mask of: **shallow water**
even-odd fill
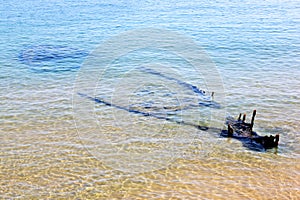
[[[138,2],[106,1],[101,3],[69,1],[33,2],[12,0],[1,4],[0,34],[1,38],[0,49],[0,125],[0,197],[4,199],[22,198],[31,199],[58,198],[101,199],[229,199],[299,199],[299,167],[300,143],[299,130],[300,106],[299,7],[296,2],[268,0],[243,3],[239,1],[199,2]],[[252,151],[236,140],[219,137],[219,132],[215,130],[206,131],[167,120],[139,115],[91,101],[76,94],[76,86],[80,85],[80,75],[87,63],[86,56],[106,40],[125,31],[144,27],[153,27],[175,31],[192,39],[208,53],[218,70],[223,82],[225,97],[221,110],[205,106],[195,109],[199,97],[185,86],[175,81],[142,72],[134,68],[137,63],[189,83],[207,91],[206,77],[198,77],[186,63],[166,53],[149,51],[143,53],[149,59],[137,62],[135,52],[116,60],[100,79],[95,84],[94,96],[125,107],[164,118],[169,117],[176,121],[183,121],[204,126],[216,126],[216,119],[210,119],[215,111],[223,113],[222,120],[228,115],[236,116],[241,112],[251,113],[254,108],[258,111],[254,129],[260,134],[280,134],[280,147],[263,152]],[[78,124],[78,116],[83,110],[80,106],[93,105],[93,115],[83,116]],[[19,58],[22,52],[27,52],[27,62]],[[37,51],[28,51],[34,46],[42,57],[34,57]],[[216,92],[215,101],[221,99]],[[164,70],[160,65],[171,67]],[[142,79],[144,84],[137,86]]]

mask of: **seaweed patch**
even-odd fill
[[[56,72],[73,71],[79,69],[80,67],[78,63],[89,54],[86,51],[61,45],[36,45],[34,46],[30,46],[22,50],[19,54],[18,58],[20,62],[28,66],[35,72]]]

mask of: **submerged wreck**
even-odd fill
[[[278,146],[279,138],[279,134],[267,136],[261,136],[257,134],[257,133],[253,131],[254,121],[256,114],[256,110],[254,110],[252,116],[251,122],[249,123],[246,122],[246,114],[242,115],[240,112],[238,119],[236,121],[233,117],[228,117],[226,122],[227,126],[227,130],[222,130],[221,132],[221,136],[225,137],[234,138],[240,140],[243,144],[251,149],[261,150],[262,149],[266,150],[267,149],[273,148]]]
[[[244,146],[251,150],[260,151],[264,151],[264,150],[273,148],[278,146],[279,140],[279,134],[267,136],[261,136],[257,134],[257,133],[253,131],[254,121],[256,113],[255,109],[252,116],[251,123],[246,123],[246,114],[242,115],[241,113],[237,120],[231,117],[228,117],[226,122],[227,126],[227,130],[223,130],[218,128],[205,126],[201,126],[196,124],[191,123],[182,121],[177,121],[172,118],[167,117],[159,115],[154,113],[141,111],[141,110],[132,109],[125,107],[119,105],[113,104],[102,99],[89,96],[83,93],[78,93],[79,96],[86,98],[95,102],[101,104],[118,109],[126,111],[133,114],[140,115],[146,117],[151,117],[172,122],[183,125],[192,126],[200,130],[205,131],[221,132],[219,135],[223,137],[234,138],[242,142]]]

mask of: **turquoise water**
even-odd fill
[[[190,2],[182,1],[155,2],[121,1],[23,1],[11,0],[0,4],[0,100],[0,149],[0,197],[9,199],[21,197],[31,199],[49,198],[158,199],[226,199],[229,195],[234,199],[269,199],[272,192],[274,198],[299,199],[299,170],[300,66],[300,9],[297,1],[277,1],[273,0],[244,2],[222,0],[217,2],[203,1]],[[278,149],[272,149],[265,152],[257,152],[247,149],[238,141],[220,138],[218,132],[207,132],[161,120],[152,120],[95,104],[93,119],[100,123],[103,130],[118,147],[100,151],[94,150],[98,144],[94,134],[84,137],[82,133],[95,131],[88,123],[76,124],[76,110],[74,113],[74,87],[89,54],[105,41],[123,32],[141,28],[156,28],[170,30],[191,38],[207,52],[222,78],[225,95],[221,110],[224,114],[236,116],[241,112],[250,114],[254,108],[258,111],[255,129],[260,134],[280,134],[280,143]],[[194,123],[207,125],[214,108],[203,108],[200,118],[195,110],[185,110],[179,114],[175,111],[179,105],[170,86],[186,92],[180,85],[165,81],[166,88],[155,84],[163,80],[151,75],[153,85],[142,87],[127,86],[133,95],[123,99],[128,93],[122,89],[124,84],[117,78],[135,64],[125,56],[113,64],[119,68],[106,71],[106,79],[97,81],[95,95],[109,99],[112,89],[118,89],[117,98],[121,105],[128,105],[126,100],[132,98],[132,105],[153,106],[151,111],[163,116],[167,115],[189,119]],[[157,56],[158,52],[148,51],[148,60],[143,63],[147,67],[152,67],[150,61],[174,67],[174,76],[206,90],[205,77],[197,77],[190,68],[181,68],[185,64],[168,55],[166,60]],[[118,148],[132,153],[141,150],[152,154],[144,165],[156,165],[157,170],[131,175],[128,171],[128,162],[136,163],[141,158],[121,159],[122,155],[114,152]],[[188,103],[195,103],[191,93],[182,92]],[[156,135],[162,131],[167,134],[166,139]],[[107,153],[108,157],[97,157],[96,153]],[[154,110],[166,105],[172,109]],[[145,145],[144,137],[154,139]],[[154,97],[148,92],[153,90],[159,93]],[[141,76],[140,71],[132,71],[133,75]],[[167,156],[170,149],[175,155]],[[124,74],[129,80],[133,80],[130,75]],[[141,131],[141,137],[133,137]],[[171,71],[161,69],[164,74]],[[145,96],[134,98],[146,92]],[[38,53],[42,58],[33,57]],[[164,163],[156,163],[160,158]],[[151,97],[154,103],[146,100]]]

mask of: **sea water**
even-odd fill
[[[119,1],[21,1],[14,0],[1,2],[0,11],[0,100],[0,197],[4,199],[22,198],[31,199],[55,198],[100,199],[241,199],[299,199],[299,164],[300,73],[299,6],[297,1],[272,0],[251,2],[224,0],[215,2],[207,1],[163,1],[159,2]],[[118,35],[141,29],[150,31],[154,28],[170,31],[193,40],[211,60],[222,81],[221,87],[224,94],[220,108],[197,105],[198,96],[186,87],[180,81],[196,86],[210,94],[208,83],[216,81],[200,75],[183,59],[162,51],[145,49],[137,54],[133,52],[117,57],[96,81],[90,98],[84,98],[77,93],[82,71],[88,64],[89,55],[111,38],[118,39]],[[258,112],[254,128],[260,135],[280,134],[280,143],[277,149],[254,151],[236,140],[221,137],[217,129],[205,131],[182,123],[214,127],[213,111],[218,110],[222,113],[221,119],[225,121],[226,115],[237,116],[240,112],[250,114],[254,108]],[[169,79],[142,72],[147,67],[174,78]],[[80,116],[86,105],[92,105],[92,115]],[[218,103],[220,93],[216,92],[214,100]],[[102,104],[99,99],[118,104]],[[146,60],[134,59],[138,56],[146,56]],[[140,113],[127,111],[131,109]]]

